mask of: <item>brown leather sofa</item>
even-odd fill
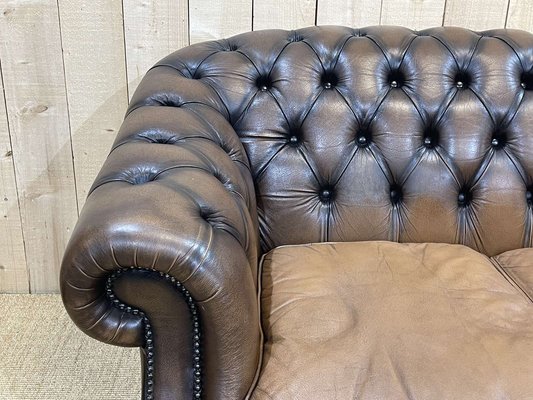
[[[290,32],[277,30],[255,32],[184,48],[160,61],[146,75],[135,94],[111,152],[93,186],[65,255],[60,279],[64,304],[75,323],[88,335],[111,344],[142,348],[144,399],[327,399],[533,399],[533,35],[522,31],[496,30],[478,33],[458,28],[437,28],[416,32],[400,27],[313,27]]]

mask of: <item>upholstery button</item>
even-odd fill
[[[398,88],[404,85],[405,81],[405,78],[403,74],[400,70],[391,70],[388,75],[387,80],[391,88]]]
[[[271,87],[271,83],[270,78],[269,76],[261,75],[256,80],[256,84],[260,91],[265,92]]]
[[[433,148],[438,145],[440,133],[439,132],[439,128],[436,121],[430,119],[427,123],[423,131],[423,136],[424,138],[423,143],[426,148]]]
[[[523,71],[520,77],[521,83],[520,82],[521,87],[525,90],[532,90],[533,88],[533,71],[529,70],[531,71]]]
[[[293,135],[289,138],[289,142],[292,144],[294,144],[298,143],[298,137],[294,135]]]
[[[392,184],[390,188],[390,198],[392,203],[395,204],[399,203],[401,201],[402,197],[402,191],[399,185],[395,184]]]
[[[455,77],[455,86],[459,89],[464,89],[468,88],[471,83],[471,77],[469,73],[462,71],[458,71]]]
[[[527,190],[526,193],[526,199],[528,203],[531,203],[533,200],[533,193],[529,190]]]
[[[458,197],[457,196],[459,206],[465,206],[469,204],[467,203],[470,203],[472,199],[472,195],[471,194],[467,189],[464,189],[459,192]]]
[[[365,124],[365,125],[359,127],[356,135],[356,140],[359,147],[364,147],[368,145],[371,141],[372,134],[370,126],[369,126]]]
[[[338,83],[338,77],[334,72],[330,70],[326,70],[322,76],[321,79],[321,83],[324,88],[324,89],[329,90],[336,86]]]
[[[493,133],[492,137],[491,144],[494,148],[500,149],[504,147],[506,143],[507,139],[507,133],[505,129],[498,129]]]
[[[333,195],[333,189],[329,188],[325,188],[321,190],[319,194],[319,197],[322,202],[328,202],[332,199]]]

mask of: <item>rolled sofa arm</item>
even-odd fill
[[[141,347],[144,361],[143,399],[243,399],[251,387],[260,362],[261,336],[257,299],[257,266],[258,248],[257,219],[253,184],[246,155],[236,134],[226,118],[211,106],[197,102],[168,104],[144,97],[142,84],[118,135],[112,150],[93,186],[68,245],[61,269],[61,293],[68,313],[81,330],[98,340],[116,345]]]

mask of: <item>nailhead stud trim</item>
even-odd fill
[[[126,271],[141,271],[151,273],[158,275],[166,281],[183,296],[188,307],[191,316],[193,331],[193,340],[192,344],[193,354],[193,400],[199,400],[202,396],[202,372],[201,361],[202,357],[201,340],[201,331],[198,307],[193,298],[189,292],[180,281],[168,274],[145,268],[130,267],[125,269],[120,269],[111,274],[106,281],[106,296],[110,303],[116,308],[124,312],[139,316],[143,321],[146,356],[146,370],[145,400],[153,400],[154,384],[154,341],[152,327],[148,318],[142,310],[126,305],[117,298],[113,291],[113,284],[116,279]]]

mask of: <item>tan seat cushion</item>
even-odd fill
[[[489,258],[465,246],[441,244],[401,244],[386,242],[360,242],[356,243],[328,243],[279,247],[264,257],[262,279],[262,315],[266,341],[262,370],[252,399],[300,399],[304,400],[351,399],[533,399],[533,304],[497,270]]]

